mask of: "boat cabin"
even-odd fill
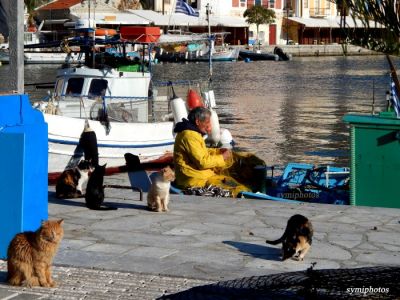
[[[54,97],[58,102],[58,109],[60,114],[71,117],[82,118],[86,118],[97,119],[99,109],[105,105],[103,101],[106,103],[109,117],[113,118],[112,111],[118,108],[120,110],[127,106],[129,107],[129,118],[125,112],[125,118],[115,116],[113,121],[128,122],[148,122],[148,100],[151,75],[147,72],[132,72],[120,71],[117,69],[94,69],[83,66],[79,67],[68,68],[59,70],[56,79],[56,83],[54,93]]]

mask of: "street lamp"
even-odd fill
[[[289,13],[291,6],[289,2],[291,0],[286,0],[286,27],[287,39],[286,44],[289,45]]]

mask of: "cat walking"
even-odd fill
[[[282,243],[282,260],[285,260],[289,258],[293,258],[297,260],[303,260],[306,254],[309,250],[312,244],[313,228],[311,222],[305,216],[298,214],[294,215],[288,220],[286,228],[283,234],[278,240],[272,241],[267,240],[266,243],[270,244],[275,245]]]
[[[175,180],[175,174],[173,170],[168,166],[159,171],[153,178],[152,182],[147,198],[148,210],[159,212],[164,211],[168,211],[169,197],[169,193],[171,182]]]
[[[89,179],[86,190],[85,199],[86,206],[90,209],[95,210],[116,210],[116,207],[111,207],[103,205],[105,195],[104,192],[104,184],[103,186],[106,164],[102,166],[100,165],[96,166],[95,170],[94,170]]]
[[[62,226],[64,222],[62,219],[57,221],[43,221],[41,227],[35,232],[25,232],[17,234],[10,243],[7,253],[8,258],[7,262],[8,270],[7,280],[9,284],[16,286],[24,286],[31,287],[35,286],[50,287],[56,287],[56,282],[52,279],[51,272],[52,261],[56,253],[64,233]]]

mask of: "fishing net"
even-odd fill
[[[250,299],[364,299],[400,299],[400,287],[398,283],[400,276],[400,267],[383,267],[372,267],[349,269],[334,269],[314,270],[310,267],[307,271],[302,271],[261,276],[246,277],[239,279],[224,281],[202,286],[195,287],[185,291],[170,295],[164,295],[158,299],[181,300],[191,299],[194,300],[208,300],[239,299],[243,300]]]
[[[231,197],[233,196],[231,191],[227,189],[222,188],[218,186],[210,185],[206,186],[208,187],[191,187],[184,190],[183,193],[186,195],[207,196],[208,197]]]

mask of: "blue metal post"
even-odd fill
[[[32,108],[27,95],[12,94],[0,96],[0,167],[0,203],[1,207],[0,214],[0,258],[5,259],[7,254],[7,250],[10,240],[19,232],[36,230],[40,225],[42,220],[48,220],[48,186],[47,182],[48,172],[48,145],[47,126],[41,113]]]

